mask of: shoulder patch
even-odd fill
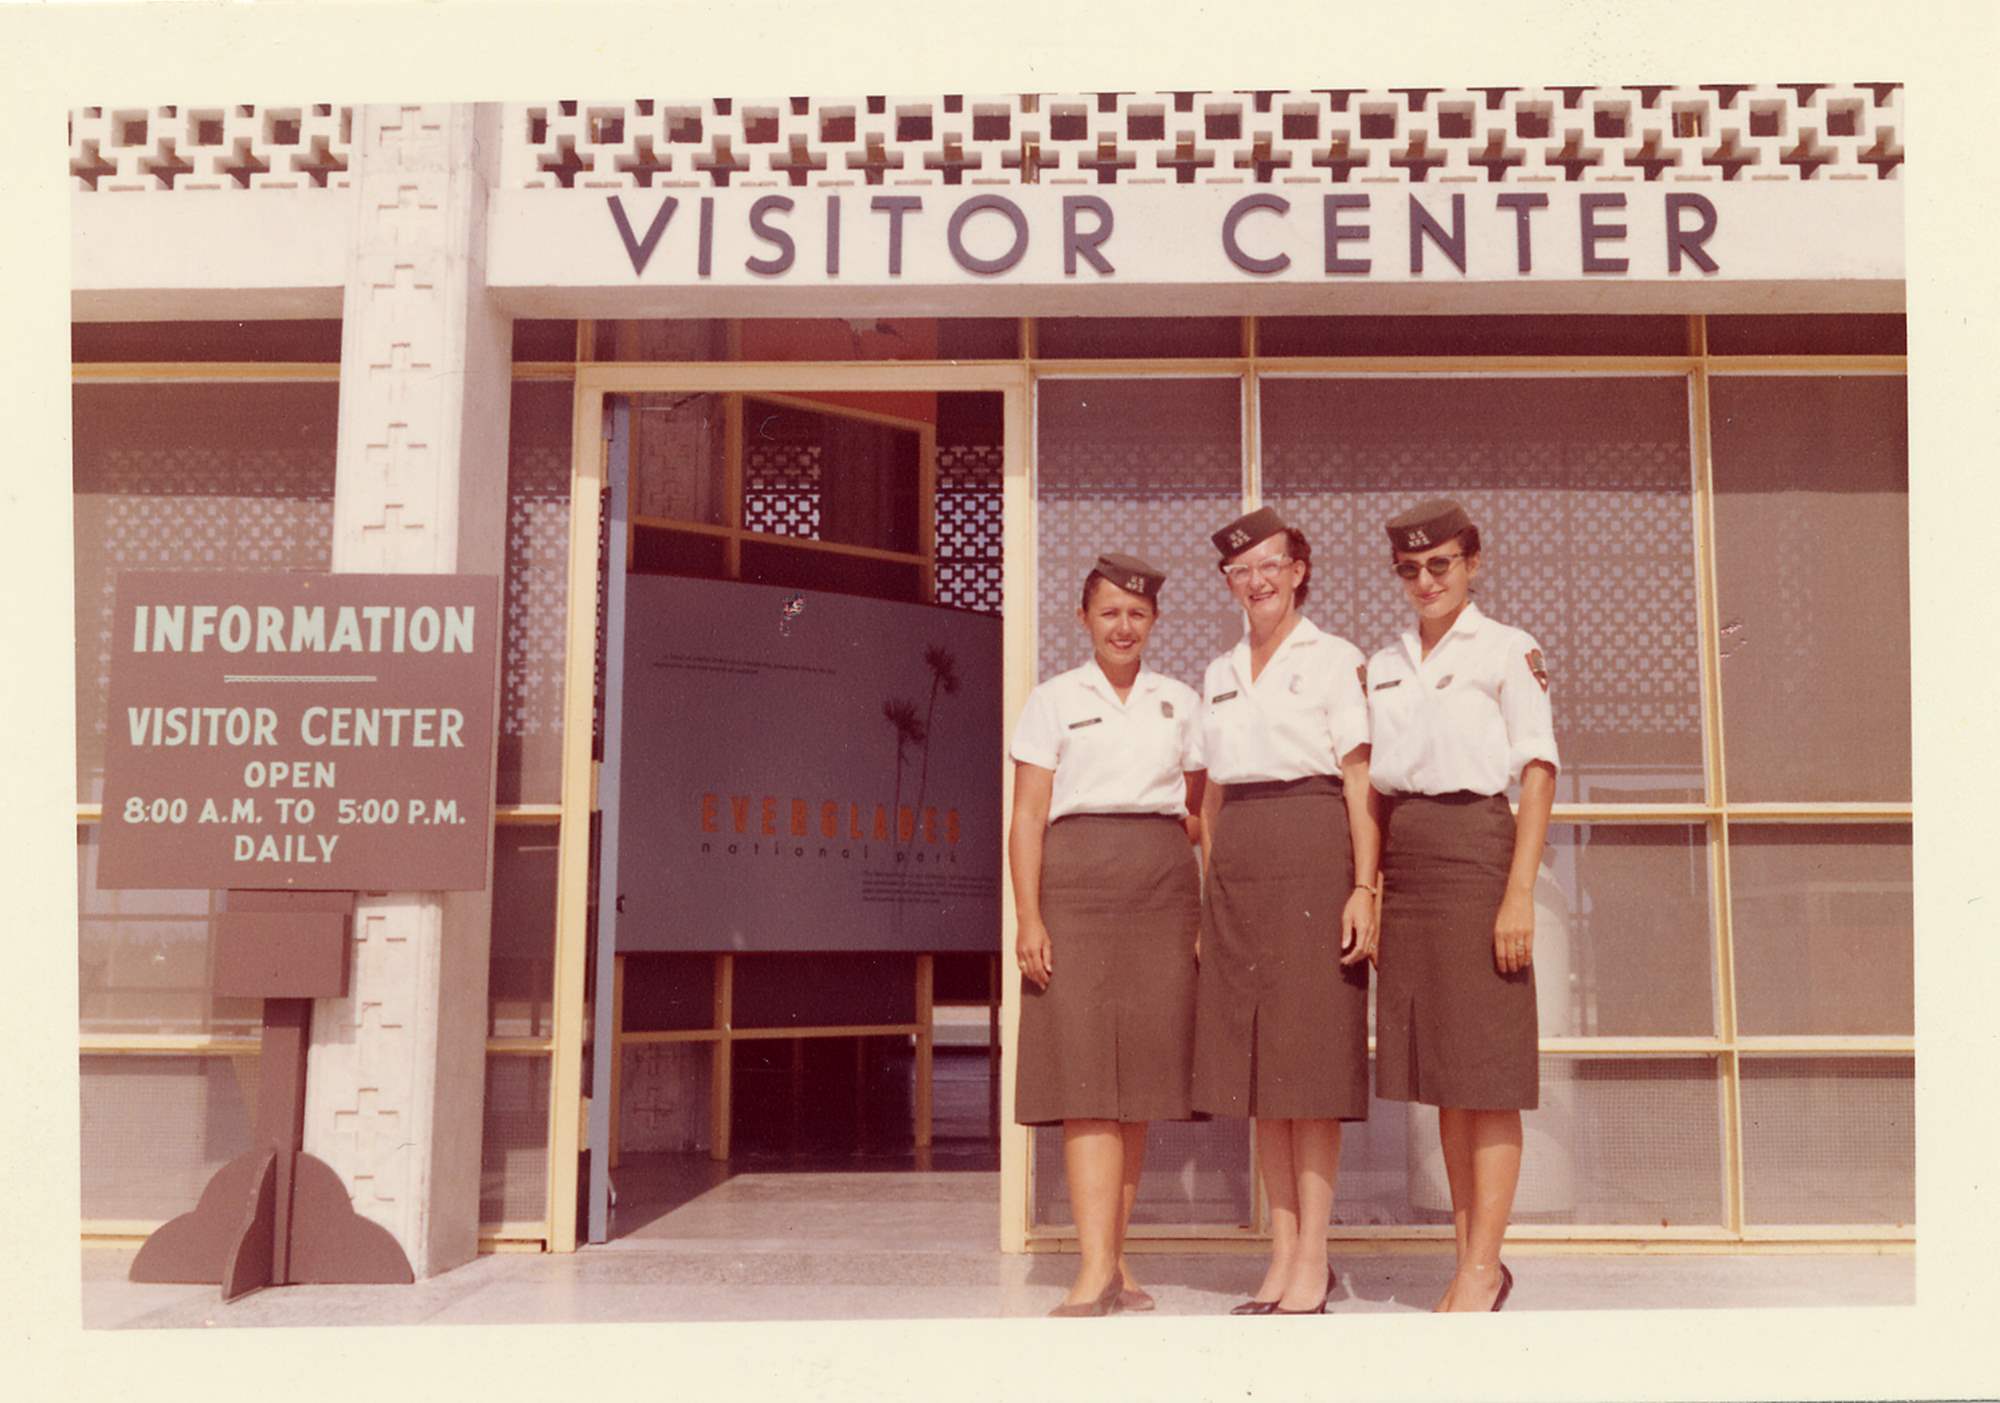
[[[1161,712],[1162,716],[1166,718],[1171,719],[1176,715],[1172,701],[1162,700],[1160,704]]]
[[[1368,686],[1367,677],[1367,663],[1356,664],[1357,679],[1363,690],[1366,691]]]
[[[1548,691],[1550,683],[1542,651],[1538,647],[1527,651],[1526,660],[1530,670],[1544,692]]]

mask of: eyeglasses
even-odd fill
[[[1289,555],[1279,555],[1251,565],[1238,564],[1220,567],[1223,575],[1231,587],[1239,586],[1247,582],[1253,571],[1265,581],[1275,581],[1283,569],[1293,561]]]
[[[1434,579],[1443,579],[1451,570],[1453,563],[1463,559],[1463,554],[1451,554],[1432,557],[1420,563],[1406,560],[1395,563],[1392,568],[1395,574],[1405,582],[1414,581],[1426,570]]]

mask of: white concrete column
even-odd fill
[[[354,227],[344,293],[333,554],[336,572],[501,573],[504,565],[511,322],[489,304],[484,282],[485,210],[498,156],[498,107],[436,105],[357,108],[353,163]],[[488,890],[468,893],[364,893],[357,907],[349,996],[314,1007],[304,1148],[329,1162],[347,1183],[358,1211],[394,1232],[421,1278],[470,1260],[477,1248],[491,898]]]

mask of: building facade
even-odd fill
[[[612,428],[626,415],[631,567],[936,603],[1002,618],[1006,725],[1037,678],[1074,664],[1071,594],[1099,549],[1134,550],[1173,572],[1153,661],[1187,679],[1236,635],[1204,543],[1212,526],[1268,501],[1313,536],[1315,621],[1371,650],[1401,627],[1379,523],[1408,500],[1450,490],[1487,532],[1483,598],[1548,652],[1566,764],[1538,904],[1544,1102],[1532,1115],[1515,1233],[1604,1245],[1912,1240],[1914,1228],[1910,725],[1901,88],[1894,82],[481,103],[86,107],[71,114],[84,1232],[126,1238],[191,1205],[211,1170],[248,1145],[257,1010],[206,992],[214,895],[96,891],[111,582],[135,567],[498,573],[508,609],[488,891],[363,894],[349,995],[316,1011],[305,1139],[427,1275],[493,1245],[569,1251],[590,1234],[584,1147],[726,1151],[731,1046],[801,1015],[768,994],[798,974],[723,955],[614,973],[590,957],[600,599]],[[1207,1122],[1157,1127],[1135,1235],[1254,1240],[1264,1231],[1244,1126]],[[1347,1137],[1335,1230],[1355,1240],[1450,1236],[1441,1174],[1421,1115],[1384,1103]],[[1067,1235],[1056,1138],[1002,1125],[996,1242],[1059,1249]],[[837,997],[821,1026],[927,1024],[938,982],[1001,985],[986,971],[910,966],[908,1002],[864,1007],[881,970],[828,960],[811,970]],[[846,469],[863,431],[908,440],[901,467]],[[1001,1105],[1008,1102],[1015,990],[1000,988]],[[615,1039],[609,1084],[587,1070],[604,1033]]]

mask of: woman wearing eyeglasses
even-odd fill
[[[1063,1126],[1064,1168],[1082,1258],[1072,1288],[1052,1316],[1087,1316],[1154,1308],[1155,1302],[1131,1277],[1121,1250],[1142,1167],[1149,1120],[1188,1118],[1200,894],[1188,814],[1200,806],[1199,699],[1188,686],[1142,666],[1142,651],[1157,617],[1163,572],[1127,555],[1105,555],[1085,579],[1078,617],[1092,641],[1091,660],[1039,684],[1030,694],[1010,747],[1017,765],[1008,850],[1019,925],[1016,952],[1023,978],[1015,1109],[1017,1122]]]
[[[1246,636],[1205,671],[1202,743],[1208,770],[1201,834],[1207,860],[1196,1024],[1194,1106],[1207,1113],[1255,1118],[1259,1169],[1272,1220],[1272,1255],[1259,1289],[1232,1313],[1252,1315],[1323,1312],[1335,1280],[1326,1254],[1343,1120],[1365,1119],[1368,1106],[1366,1031],[1368,962],[1375,945],[1374,889],[1379,842],[1367,803],[1369,734],[1360,651],[1300,614],[1311,578],[1310,543],[1267,507],[1229,524],[1213,535],[1231,597],[1245,614]]]
[[[1378,1095],[1436,1106],[1454,1221],[1457,1268],[1435,1311],[1498,1311],[1514,1284],[1499,1256],[1521,1167],[1522,1112],[1538,1102],[1537,1015],[1532,966],[1534,884],[1550,818],[1558,759],[1543,655],[1532,635],[1486,617],[1469,596],[1480,566],[1480,533],[1455,500],[1426,500],[1387,523],[1395,571],[1416,617],[1414,628],[1369,660],[1366,676],[1373,734],[1370,775],[1381,817],[1384,859],[1376,1033]],[[1519,818],[1510,810],[1505,790],[1519,778]]]

